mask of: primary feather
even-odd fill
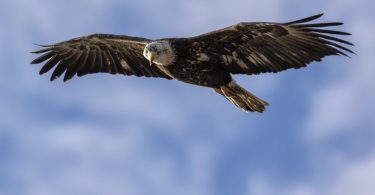
[[[51,77],[51,82],[65,73],[64,82],[70,79],[75,75],[81,76],[92,73],[101,73],[119,74],[152,77],[161,77],[170,79],[170,77],[166,75],[156,67],[150,67],[147,60],[143,57],[142,53],[145,45],[150,42],[150,40],[141,38],[119,35],[96,34],[88,36],[82,37],[47,46],[41,50],[32,53],[44,54],[31,62],[33,64],[41,63],[48,60],[41,69],[40,74],[43,74],[49,71],[54,67],[56,67]]]
[[[333,37],[328,34],[345,35],[351,35],[345,32],[321,29],[323,27],[329,27],[341,25],[343,23],[326,23],[302,24],[314,20],[322,16],[321,14],[307,18],[287,23],[269,23],[265,22],[259,23],[241,23],[213,32],[195,37],[190,40],[191,46],[196,53],[204,52],[212,58],[225,66],[232,74],[257,74],[269,72],[276,73],[291,68],[299,68],[304,67],[312,61],[320,61],[323,57],[331,55],[340,55],[349,56],[344,52],[355,53],[341,44],[352,45],[354,44],[339,38]]]

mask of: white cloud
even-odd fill
[[[311,195],[315,194],[328,195],[372,195],[375,191],[375,186],[372,184],[375,179],[375,154],[373,154],[363,159],[350,161],[351,162],[342,161],[336,165],[336,174],[330,176],[331,178],[327,183],[315,181],[315,185],[310,183],[298,184],[294,186],[287,190],[285,194],[302,195]]]
[[[373,66],[375,48],[374,44],[369,44],[375,31],[375,26],[368,26],[368,22],[362,21],[347,27],[352,31],[354,41],[357,45],[354,49],[358,54],[358,56],[353,56],[353,60],[346,60],[342,64],[331,67],[332,74],[339,74],[343,76],[334,78],[330,83],[319,87],[315,90],[311,92],[311,113],[306,124],[306,128],[310,137],[314,139],[323,139],[332,137],[338,134],[344,133],[349,130],[360,132],[363,124],[371,129],[362,129],[362,130],[367,131],[375,128],[375,123],[372,118],[375,114],[375,105],[373,101],[375,98],[375,76],[375,66]],[[335,69],[344,69],[338,71]]]
[[[247,194],[256,195],[270,195],[274,194],[285,195],[317,195],[315,194],[324,195],[372,195],[375,191],[375,186],[372,184],[375,179],[375,152],[367,157],[359,160],[348,161],[344,160],[335,163],[335,168],[330,170],[330,173],[323,174],[324,178],[316,177],[305,180],[301,180],[290,183],[280,184],[283,182],[276,182],[268,177],[261,175],[256,175],[249,178],[248,183]]]
[[[18,151],[17,156],[18,160],[8,166],[8,172],[12,173],[20,184],[19,190],[21,194],[118,194],[173,194],[211,194],[211,188],[212,164],[215,156],[213,156],[219,149],[219,145],[193,141],[178,145],[180,153],[171,149],[166,150],[154,143],[156,141],[152,136],[152,130],[146,130],[136,126],[129,126],[116,129],[105,129],[105,127],[80,123],[61,125],[49,125],[43,130],[35,128],[29,128],[27,132],[22,131],[25,136],[15,136]],[[11,194],[15,191],[3,191],[7,194]],[[186,164],[178,163],[182,160],[186,160]],[[18,132],[8,132],[13,135]]]
[[[337,177],[337,181],[335,182],[333,186],[328,192],[331,195],[350,195],[354,194],[361,195],[372,195],[375,191],[375,186],[372,181],[375,181],[375,154],[371,156],[357,162],[351,163],[348,165],[343,167]]]

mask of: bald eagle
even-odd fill
[[[186,38],[170,38],[155,40],[121,35],[95,34],[77,38],[51,45],[43,45],[41,50],[31,52],[41,55],[30,63],[34,64],[45,62],[40,71],[41,75],[54,68],[51,78],[51,82],[65,73],[64,82],[76,76],[81,76],[94,73],[106,73],[175,79],[187,83],[211,88],[238,107],[247,112],[263,112],[268,103],[255,96],[236,83],[232,76],[234,74],[256,75],[262,73],[275,73],[292,68],[296,69],[301,68],[314,61],[321,61],[324,56],[339,55],[348,56],[347,53],[355,53],[342,45],[354,45],[347,41],[331,35],[350,35],[350,33],[325,29],[325,27],[339,26],[344,23],[308,23],[324,15],[320,14],[314,16],[286,23],[257,22],[253,23],[241,23],[194,37]]]

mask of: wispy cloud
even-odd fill
[[[348,131],[354,131],[358,132],[365,131],[373,131],[375,128],[375,123],[372,119],[375,114],[375,104],[372,102],[375,97],[375,91],[374,80],[375,68],[372,63],[374,59],[373,53],[375,52],[375,47],[370,41],[372,36],[375,32],[375,26],[368,26],[369,21],[365,16],[367,14],[363,14],[363,20],[352,24],[353,38],[353,42],[357,45],[354,50],[359,54],[352,57],[354,59],[347,60],[342,64],[331,69],[332,74],[339,75],[343,75],[334,78],[329,84],[317,88],[311,92],[311,116],[307,118],[306,127],[311,138],[323,139],[333,137],[339,134],[348,133]]]
[[[274,194],[287,195],[313,195],[317,194],[326,195],[350,195],[354,194],[363,195],[372,195],[375,189],[371,181],[375,179],[374,175],[375,171],[375,154],[372,154],[363,159],[348,162],[342,159],[344,161],[336,160],[334,170],[335,174],[324,177],[318,177],[312,180],[302,180],[287,184],[279,185],[279,183],[275,182],[271,179],[261,175],[257,175],[248,179],[248,187],[247,194],[256,195],[270,195]]]

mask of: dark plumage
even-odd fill
[[[51,77],[51,81],[64,74],[64,82],[70,79],[75,75],[82,76],[87,74],[101,72],[113,74],[119,74],[174,79],[193,84],[212,88],[237,106],[246,111],[252,111],[263,112],[267,103],[253,95],[235,83],[230,74],[246,74],[250,75],[270,72],[275,73],[292,68],[298,69],[314,61],[320,61],[323,57],[333,55],[341,55],[348,56],[352,51],[343,45],[354,45],[333,35],[351,35],[348,33],[325,28],[342,25],[342,23],[307,23],[322,16],[322,14],[303,19],[286,23],[242,23],[195,37],[187,38],[152,40],[142,38],[116,35],[96,34],[46,46],[41,50],[32,53],[43,54],[31,62],[33,64],[45,62],[39,74],[43,74],[55,67]],[[148,60],[155,63],[151,67]]]
[[[52,81],[61,76],[65,71],[64,81],[71,79],[74,75],[81,76],[88,74],[103,72],[101,73],[119,74],[152,77],[161,77],[171,79],[171,78],[163,73],[156,67],[150,67],[149,62],[141,55],[145,46],[151,40],[134,37],[118,35],[100,34],[93,34],[93,35],[77,38],[59,43],[42,47],[46,48],[32,53],[39,54],[44,53],[30,63],[35,64],[41,63],[48,60],[44,65],[40,71],[41,75],[56,67],[50,79]],[[125,61],[127,65],[121,65],[121,60]]]

